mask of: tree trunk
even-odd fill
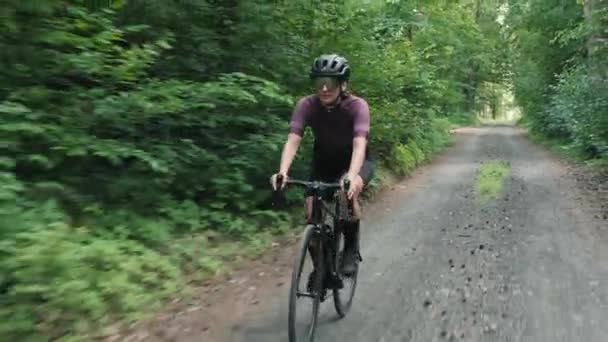
[[[236,31],[239,21],[238,12],[239,0],[213,0],[209,2],[215,7],[217,12],[216,22],[215,23],[217,35],[219,37],[218,42],[221,50],[227,52],[226,56],[221,65],[221,70],[224,72],[230,72],[238,70],[240,59],[242,56],[236,53],[237,50],[234,45],[234,42],[237,31]]]
[[[476,21],[479,25],[479,21],[481,16],[481,0],[476,0],[475,20]]]
[[[584,14],[585,20],[587,25],[592,28],[594,27],[593,12],[593,0],[584,0],[583,7]],[[593,55],[593,40],[595,35],[594,28],[591,35],[588,39],[586,43],[588,58],[591,59]]]
[[[466,102],[465,106],[467,111],[471,112],[475,110],[475,102],[477,91],[478,82],[477,78],[479,69],[478,63],[473,63],[471,72],[468,76],[468,82],[469,87],[464,91],[465,95]],[[479,25],[482,13],[481,6],[481,0],[476,0],[475,5],[475,22]]]
[[[608,77],[608,72],[606,62],[606,48],[608,44],[608,23],[602,22],[602,18],[599,18],[600,15],[607,16],[604,12],[608,7],[608,0],[584,0],[583,7],[584,14],[586,25],[592,30],[586,42],[587,54],[587,60],[589,68],[590,78],[595,79],[604,78]]]

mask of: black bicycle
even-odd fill
[[[347,179],[344,184],[344,191],[339,183],[327,183],[316,181],[289,180],[285,183],[304,187],[313,196],[312,215],[312,222],[306,225],[298,253],[294,261],[289,299],[289,312],[288,316],[289,334],[289,342],[296,342],[297,332],[296,312],[298,299],[303,298],[312,299],[312,309],[306,341],[310,342],[314,341],[320,304],[333,294],[334,306],[340,318],[344,317],[351,307],[357,283],[358,266],[352,274],[345,275],[342,271],[342,258],[344,251],[343,226],[352,219],[352,203],[345,198],[350,184]],[[300,289],[299,286],[307,256],[312,260],[313,270],[308,276],[305,289]],[[279,190],[284,179],[279,176],[277,183]],[[346,288],[345,283],[352,283],[349,292]],[[328,205],[334,203],[334,211],[330,210]],[[329,192],[332,196],[327,197],[323,196]],[[331,218],[328,221],[328,213]],[[359,255],[359,261],[363,261]]]

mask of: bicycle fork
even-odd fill
[[[316,272],[323,271],[323,277],[321,293],[321,302],[325,300],[326,291],[329,289],[340,289],[344,287],[342,280],[337,273],[335,259],[336,261],[337,246],[334,246],[337,240],[333,238],[331,228],[327,225],[318,225],[313,243],[308,247]],[[317,253],[322,253],[321,261],[323,265],[319,265],[319,258]]]
[[[336,260],[338,251],[337,238],[332,234],[339,234],[342,232],[336,231],[332,231],[331,227],[327,225],[323,225],[324,233],[321,234],[323,240],[322,244],[323,248],[325,268],[326,270],[325,275],[328,279],[329,289],[342,289],[344,285],[336,267]]]

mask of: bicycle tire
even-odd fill
[[[344,240],[344,234],[342,230],[336,231],[333,247],[335,252],[334,264],[334,268],[342,280],[343,286],[341,289],[333,289],[333,296],[334,306],[340,318],[344,318],[350,309],[353,301],[356,289],[359,270],[359,265],[356,266],[355,272],[347,277],[342,272],[342,265],[343,247],[340,249],[340,242]],[[352,279],[352,289],[347,293],[345,280]]]
[[[308,225],[305,229],[301,242],[298,254],[294,260],[293,264],[291,285],[289,297],[288,330],[289,338],[289,342],[297,342],[296,329],[296,302],[298,298],[298,287],[302,274],[302,270],[307,254],[309,254],[309,246],[311,241],[318,233],[318,229],[313,225]],[[320,297],[323,290],[323,276],[325,271],[323,265],[323,255],[321,245],[321,240],[319,237],[311,248],[315,248],[318,256],[315,265],[316,275],[313,287],[315,291],[313,299],[313,309],[307,340],[309,342],[313,342],[315,337],[317,323],[320,304]]]

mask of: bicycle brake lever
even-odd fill
[[[282,174],[278,174],[277,177],[276,183],[277,187],[277,189],[281,189],[282,188],[282,184],[284,179],[283,180],[283,176]]]
[[[343,187],[345,192],[348,192],[350,188],[350,180],[347,178],[345,178],[343,182]]]
[[[273,188],[271,203],[272,206],[277,208],[281,208],[285,207],[286,199],[282,190],[282,186],[284,179],[283,175],[279,174],[277,176],[276,182],[277,188],[275,191]]]

